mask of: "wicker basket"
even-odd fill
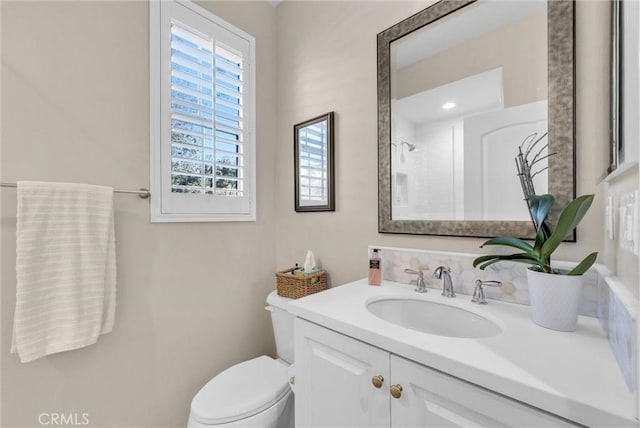
[[[276,273],[277,287],[277,291],[278,295],[295,299],[309,295],[326,289],[327,287],[326,271],[322,271],[309,275],[294,275],[292,272],[297,268],[290,268]]]

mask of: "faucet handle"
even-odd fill
[[[425,293],[427,292],[427,290],[424,279],[424,275],[422,271],[417,271],[412,269],[406,268],[403,272],[410,274],[417,275],[417,285],[415,289],[416,292]]]
[[[450,274],[451,270],[448,266],[439,265],[434,271],[432,275],[432,278],[439,279],[441,279],[443,273],[448,274]]]
[[[487,304],[484,291],[483,286],[484,285],[492,287],[499,287],[503,284],[499,281],[489,281],[475,280],[475,288],[471,302],[479,304]]]

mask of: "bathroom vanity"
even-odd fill
[[[459,294],[457,298],[447,299],[431,288],[427,294],[415,293],[412,286],[386,281],[379,287],[368,286],[365,279],[312,295],[291,303],[289,311],[296,316],[295,327],[296,426],[368,426],[372,427],[445,426],[527,427],[606,426],[636,427],[634,395],[628,390],[597,319],[581,317],[577,332],[567,333],[540,328],[531,321],[528,306],[495,301],[483,306],[470,303],[470,296]],[[423,313],[438,314],[431,318]]]

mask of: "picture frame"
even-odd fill
[[[294,125],[294,204],[296,212],[335,211],[334,136],[334,112],[329,112]]]

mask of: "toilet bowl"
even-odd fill
[[[266,355],[234,365],[222,372],[209,381],[196,395],[192,401],[188,427],[208,427],[212,426],[223,427],[239,426],[254,427],[292,427],[293,423],[286,418],[292,419],[293,394],[288,382],[287,367],[282,363]]]
[[[261,356],[232,366],[212,378],[193,398],[187,427],[237,427],[294,428],[293,392],[289,380],[289,370],[293,360],[293,316],[288,313],[287,306],[292,299],[278,296],[274,290],[267,298],[267,308],[271,313],[277,352],[280,358],[276,360],[268,356]]]

